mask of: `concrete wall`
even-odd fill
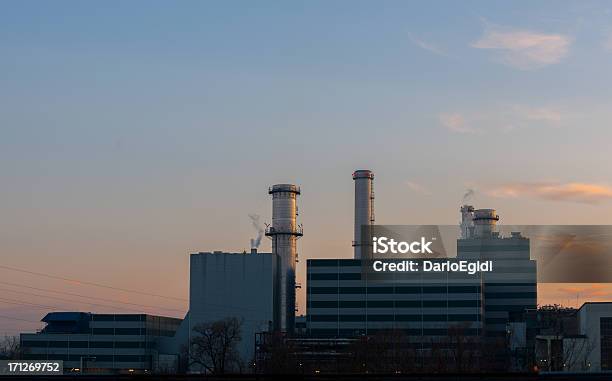
[[[600,320],[603,317],[612,317],[612,303],[593,303],[587,302],[581,307],[579,311],[580,333],[587,336],[588,342],[588,347],[587,354],[590,365],[589,370],[597,372],[601,370],[601,343]]]
[[[255,340],[255,333],[268,330],[274,316],[275,300],[275,274],[278,261],[277,256],[269,253],[244,254],[240,253],[223,253],[218,252],[192,254],[190,260],[190,310],[187,320],[189,328],[189,336],[193,335],[193,327],[200,323],[218,320],[228,317],[236,317],[244,320],[242,327],[242,340],[239,346],[239,351],[242,358],[247,364],[253,360]]]

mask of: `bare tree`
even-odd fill
[[[278,332],[271,332],[266,337],[265,349],[267,354],[267,358],[263,369],[265,373],[280,374],[287,374],[296,372],[299,369],[296,350],[294,343],[283,334]]]
[[[21,347],[20,340],[18,336],[5,336],[0,342],[0,358],[4,358],[12,360],[21,359],[23,352]]]
[[[242,363],[237,349],[237,345],[241,340],[241,334],[242,320],[234,317],[229,317],[222,320],[198,324],[193,329],[195,334],[190,343],[189,363],[190,367],[194,365],[199,365],[207,372],[217,375],[229,372],[236,372],[242,369]]]
[[[579,336],[575,337],[565,337],[562,343],[563,359],[563,365],[564,370],[573,371],[588,371],[588,360],[592,352],[594,351],[596,344],[593,339],[585,336]]]
[[[346,365],[342,364],[342,368],[352,372],[363,373],[401,373],[414,370],[415,366],[416,353],[410,346],[410,338],[403,331],[399,330],[390,329],[388,330],[381,330],[370,336],[362,336],[352,343],[348,349],[351,354],[351,358]]]
[[[557,371],[563,370],[572,371],[583,371],[588,370],[588,359],[596,346],[594,339],[580,334],[578,322],[577,310],[573,308],[555,304],[542,306],[538,310],[541,335],[548,336],[547,346],[545,352],[546,361],[538,364],[542,369]]]
[[[477,363],[478,357],[475,349],[476,347],[476,341],[471,337],[466,334],[471,324],[466,322],[450,326],[448,330],[449,334],[448,338],[449,348],[449,359],[454,367],[456,372],[473,372],[477,367]]]

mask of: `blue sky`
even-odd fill
[[[497,208],[503,222],[515,224],[612,224],[612,169],[609,150],[612,137],[612,5],[608,2],[487,2],[323,1],[295,2],[200,1],[162,2],[0,1],[0,240],[1,264],[82,279],[84,274],[98,282],[174,295],[186,295],[187,254],[197,250],[245,250],[253,233],[248,214],[257,213],[269,222],[271,205],[266,188],[273,183],[293,182],[302,186],[300,205],[306,236],[300,241],[302,258],[351,256],[353,169],[366,167],[375,171],[377,222],[391,224],[456,223],[462,195],[472,187],[476,206]],[[0,311],[36,320],[40,311],[0,305]],[[47,287],[46,280],[34,277],[27,282]],[[12,322],[0,322],[0,331],[13,329]],[[5,272],[4,276],[19,280],[23,275]],[[132,295],[114,295],[127,301]]]

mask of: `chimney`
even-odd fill
[[[494,209],[478,209],[474,211],[474,216],[473,218],[475,230],[475,238],[488,238],[493,237],[493,233],[495,232],[497,221],[499,221],[499,217]]]
[[[272,197],[272,226],[266,229],[265,234],[272,239],[272,252],[278,256],[279,264],[277,271],[278,292],[277,301],[278,306],[274,322],[275,330],[289,334],[293,333],[295,322],[295,273],[297,257],[297,240],[303,233],[301,226],[297,224],[297,198],[301,192],[298,186],[291,184],[277,184],[269,188],[269,193]]]
[[[355,183],[355,196],[354,223],[354,238],[353,243],[355,260],[366,256],[362,255],[367,249],[370,242],[363,242],[362,235],[362,227],[372,225],[374,221],[374,198],[373,183],[374,175],[372,171],[368,170],[356,170],[352,176]]]

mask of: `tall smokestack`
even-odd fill
[[[295,271],[297,256],[297,239],[303,235],[302,228],[297,225],[297,197],[300,193],[300,188],[292,184],[277,184],[268,189],[273,198],[272,215],[272,225],[266,229],[266,235],[272,239],[272,252],[278,256],[279,264],[277,271],[277,278],[278,290],[276,303],[278,307],[275,311],[274,328],[278,331],[292,333],[294,329],[295,319]]]
[[[373,224],[374,220],[374,198],[373,183],[374,175],[372,171],[368,170],[356,170],[352,175],[355,182],[354,237],[353,243],[355,259],[361,259],[366,251],[370,242],[363,242],[362,235],[362,227]]]

